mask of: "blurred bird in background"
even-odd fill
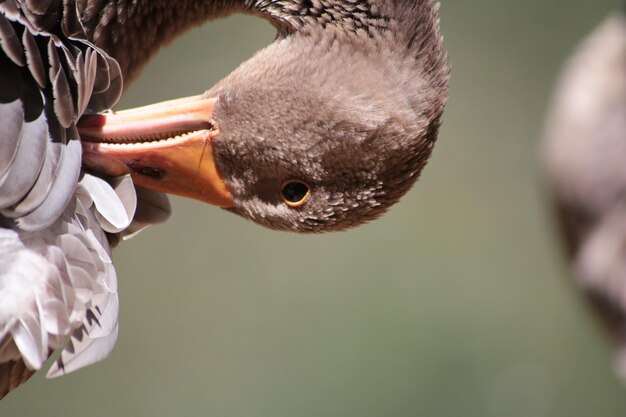
[[[58,376],[101,360],[111,352],[118,334],[118,301],[115,272],[110,255],[110,245],[168,217],[170,208],[163,191],[195,198],[221,207],[270,228],[300,232],[319,232],[351,228],[380,216],[412,187],[433,150],[447,94],[448,68],[438,24],[437,7],[429,0],[285,1],[222,1],[6,0],[0,2],[0,226],[0,398],[24,382],[58,349],[62,352],[47,375]],[[92,115],[114,107],[126,82],[135,78],[158,49],[189,27],[236,12],[252,13],[268,19],[278,30],[277,40],[203,95],[124,112]]]
[[[567,253],[571,261],[571,270],[577,282],[584,290],[589,303],[599,315],[618,346],[616,365],[620,374],[626,378],[626,18],[623,12],[612,14],[585,40],[565,67],[555,94],[553,104],[547,122],[543,152],[544,167]]]

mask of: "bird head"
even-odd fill
[[[267,227],[300,232],[320,232],[347,229],[378,217],[411,188],[429,158],[436,138],[447,93],[448,69],[443,49],[416,57],[412,49],[391,47],[394,39],[357,32],[337,32],[330,35],[326,33],[302,33],[278,40],[260,52],[202,95],[112,114],[89,116],[78,124],[84,143],[84,162],[88,168],[111,175],[130,173],[139,185],[212,203]]]

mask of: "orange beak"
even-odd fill
[[[216,163],[212,141],[220,134],[211,117],[216,99],[194,96],[115,113],[85,116],[79,120],[78,127],[83,145],[83,165],[94,171],[113,176],[130,173],[135,184],[158,191],[174,194],[199,200],[222,207],[234,207],[232,195],[223,180]]]

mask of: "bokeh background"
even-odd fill
[[[626,387],[612,371],[612,348],[590,316],[569,279],[542,190],[537,155],[544,117],[559,68],[581,39],[621,2],[617,0],[442,0],[441,19],[453,71],[450,99],[436,151],[419,184],[385,218],[348,233],[319,236],[299,236],[268,231],[215,208],[174,197],[172,221],[120,246],[115,253],[121,299],[121,330],[116,350],[107,361],[51,382],[40,374],[0,403],[1,417],[78,416],[360,417],[457,416],[471,417],[626,416]],[[257,18],[237,16],[197,28],[160,54],[127,93],[120,106],[133,106],[202,92],[274,38],[273,28]]]

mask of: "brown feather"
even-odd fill
[[[17,359],[19,360],[0,363],[0,400],[5,397],[8,393],[27,381],[35,372],[27,367],[22,359]]]

